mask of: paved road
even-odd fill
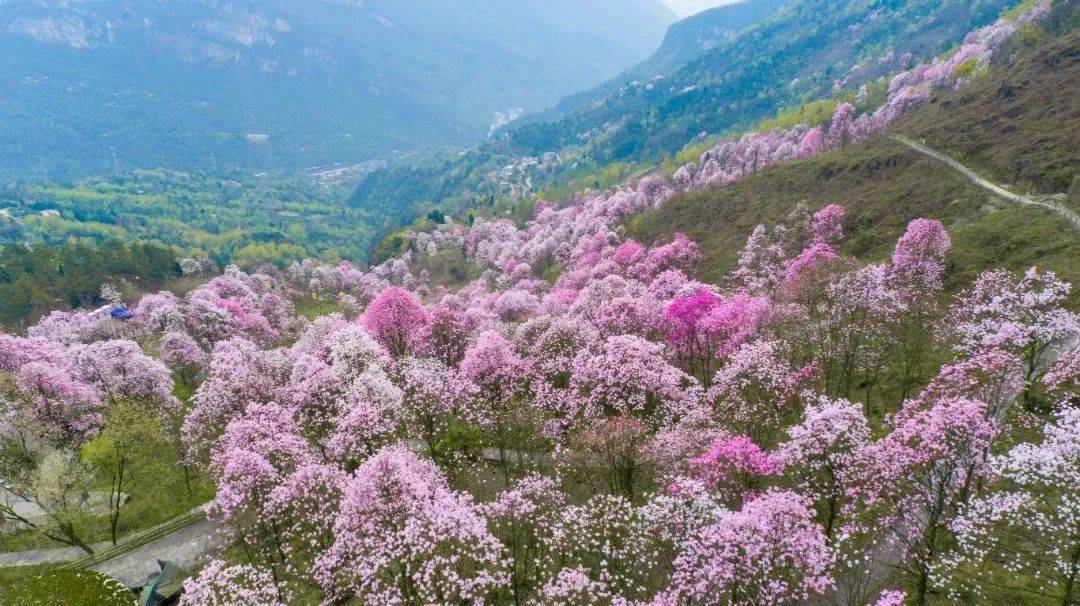
[[[224,547],[225,541],[213,523],[205,519],[201,520],[110,560],[91,567],[91,569],[115,578],[121,582],[129,585],[159,570],[155,560],[170,560],[186,570],[194,569],[201,558]]]
[[[1067,219],[1074,228],[1080,229],[1080,215],[1067,208],[1061,204],[1052,200],[1049,196],[1039,196],[1033,197],[1014,193],[982,177],[966,166],[944,154],[903,136],[894,134],[891,138],[909,147],[917,152],[942,162],[965,176],[975,184],[987,190],[997,196],[1017,204],[1039,206]]]

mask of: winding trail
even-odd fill
[[[209,520],[202,518],[147,543],[98,563],[92,564],[88,568],[116,579],[126,585],[130,585],[160,571],[156,561],[160,559],[173,562],[185,570],[194,570],[204,556],[219,551],[226,546],[227,541],[218,530],[217,526]]]
[[[971,169],[950,157],[901,135],[893,134],[890,137],[919,153],[940,161],[965,176],[976,185],[999,197],[1016,204],[1041,207],[1068,220],[1072,227],[1080,230],[1080,215],[1061,204],[1053,200],[1051,196],[1031,196],[1016,194],[982,177]]]
[[[213,525],[206,519],[201,507],[197,507],[159,525],[124,536],[115,547],[110,542],[93,543],[94,555],[89,555],[77,547],[73,547],[0,553],[0,567],[7,567],[49,564],[57,564],[59,568],[91,569],[111,575],[125,583],[136,581],[157,570],[155,559],[172,560],[182,565],[191,565],[196,558],[222,545],[222,540]]]

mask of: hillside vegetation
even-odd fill
[[[164,170],[138,170],[126,174],[84,180],[69,184],[18,182],[0,186],[0,244],[15,243],[61,245],[77,242],[95,244],[114,239],[130,243],[140,241],[171,247],[178,256],[212,259],[220,268],[232,263],[247,266],[268,263],[284,266],[290,261],[303,258],[350,259],[362,263],[385,225],[380,218],[342,203],[342,193],[308,178],[266,175],[254,176],[243,173],[183,173]]]
[[[993,197],[941,163],[917,154],[884,135],[810,158],[774,166],[720,188],[682,194],[628,222],[629,235],[643,242],[661,241],[680,231],[697,241],[707,258],[707,276],[714,280],[734,267],[747,232],[759,223],[776,224],[801,201],[814,210],[833,203],[844,205],[853,234],[845,250],[862,258],[883,259],[907,222],[919,216],[943,220],[953,237],[949,276],[954,286],[968,283],[976,273],[995,264],[1018,270],[1036,265],[1053,270],[1072,282],[1080,282],[1080,238],[1067,222],[1041,209],[1011,206]],[[1076,95],[1059,92],[1080,90],[1080,31],[1023,51],[1014,61],[998,66],[958,92],[937,94],[930,103],[896,125],[895,129],[965,162],[992,180],[1024,190],[1052,193],[1071,191],[1072,205],[1077,201],[1076,175],[1080,167],[1080,103]]]
[[[672,25],[668,30],[659,48],[647,59],[620,74],[615,78],[593,89],[566,97],[552,111],[539,114],[530,120],[549,119],[555,115],[578,109],[589,103],[597,102],[621,88],[636,81],[648,81],[654,77],[663,76],[702,56],[712,49],[732,38],[745,29],[757,24],[778,10],[787,0],[744,0],[706,10],[686,18]]]
[[[625,85],[598,100],[586,97],[578,106],[545,120],[511,125],[490,142],[462,154],[415,160],[369,174],[351,197],[352,205],[394,217],[404,224],[436,205],[456,211],[492,197],[516,198],[533,194],[547,187],[598,174],[613,166],[629,167],[660,162],[703,134],[721,135],[747,128],[782,109],[834,95],[837,86],[852,96],[859,87],[953,48],[968,31],[991,22],[1017,2],[1010,0],[793,0],[762,22],[720,41],[716,46],[658,80]]]

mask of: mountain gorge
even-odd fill
[[[838,90],[854,90],[896,70],[914,58],[934,57],[956,44],[970,30],[992,21],[1012,3],[1004,0],[955,1],[925,0],[799,0],[786,3],[770,17],[721,43],[657,81],[631,84],[595,103],[582,104],[549,121],[508,130],[507,135],[519,154],[546,151],[583,143],[591,155],[609,161],[658,157],[676,150],[702,132],[719,134],[740,126],[744,128],[785,107],[828,96]]]
[[[364,210],[409,221],[436,205],[458,210],[478,201],[532,195],[573,182],[575,188],[610,186],[638,170],[647,169],[674,155],[690,142],[736,133],[786,109],[829,97],[853,100],[864,83],[880,98],[885,92],[884,77],[956,46],[968,31],[993,21],[1012,3],[1006,0],[981,0],[974,2],[923,0],[794,0],[777,7],[767,0],[750,0],[745,4],[720,7],[674,26],[668,40],[694,40],[678,32],[701,32],[700,26],[742,11],[752,17],[738,33],[720,35],[713,46],[666,73],[621,83],[616,91],[599,90],[565,100],[556,111],[504,128],[490,141],[468,152],[402,163],[368,174],[351,198],[351,204]]]
[[[448,2],[315,0],[311,2],[184,0],[170,2],[17,0],[0,3],[0,68],[6,74],[0,92],[0,175],[66,177],[148,167],[277,169],[360,161],[418,148],[474,142],[505,117],[547,108],[563,96],[609,78],[654,50],[675,15],[657,0],[605,0],[601,2],[464,0]]]

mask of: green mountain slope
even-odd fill
[[[557,120],[512,130],[507,134],[518,153],[535,153],[579,143],[585,136],[590,154],[604,162],[657,157],[676,150],[700,133],[722,133],[737,127],[747,127],[780,108],[829,95],[839,81],[849,89],[895,70],[897,58],[911,52],[915,57],[936,56],[958,42],[968,32],[995,19],[1003,9],[1016,3],[1008,0],[802,0],[789,3],[765,22],[731,39],[672,73],[658,85],[629,87],[598,102],[580,108]]]
[[[455,0],[434,3],[421,0],[277,0],[133,2],[126,0],[9,0],[0,4],[0,176],[76,176],[136,167],[205,168],[298,168],[340,162],[358,162],[393,151],[474,142],[486,134],[499,112],[542,110],[565,95],[608,79],[654,50],[674,16],[659,0],[517,0]]]
[[[734,265],[747,233],[758,223],[775,224],[801,201],[815,209],[834,202],[846,207],[851,235],[847,252],[868,258],[885,258],[907,222],[916,217],[940,218],[953,236],[949,278],[953,286],[968,283],[977,272],[994,265],[1021,271],[1035,264],[1055,271],[1072,283],[1080,281],[1080,235],[1065,220],[1042,209],[1012,205],[995,198],[943,164],[916,153],[884,135],[855,145],[764,170],[725,187],[677,196],[662,207],[634,219],[628,227],[632,236],[644,242],[661,240],[680,230],[699,242],[708,259],[708,278],[717,279]],[[940,94],[933,102],[901,122],[893,129],[950,155],[986,177],[1020,192],[1066,193],[1066,205],[1080,211],[1080,96],[1063,91],[1080,91],[1080,31],[1050,41],[1030,40],[1037,48],[1022,51],[1013,62],[997,66],[959,92]]]

